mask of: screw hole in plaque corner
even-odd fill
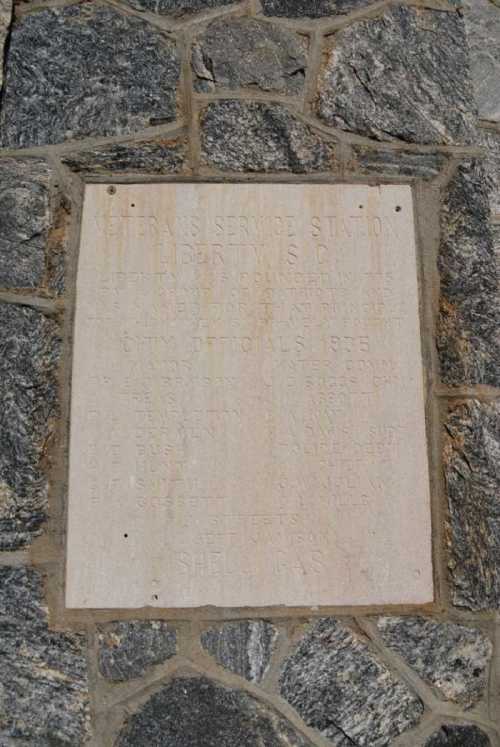
[[[128,538],[129,534],[128,536],[128,533],[124,533],[123,537],[126,538]]]
[[[363,203],[362,205],[361,203],[359,206],[359,209],[363,209],[364,207]]]
[[[402,211],[402,207],[399,205],[398,204],[395,208],[396,213],[397,212],[401,212]]]
[[[131,203],[131,207],[134,208],[135,207],[135,203]]]
[[[153,600],[157,601],[159,597],[158,598],[158,594],[153,594],[152,596]]]
[[[113,185],[109,185],[107,188],[107,193],[111,195],[117,194],[116,193],[116,187]]]

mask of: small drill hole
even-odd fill
[[[135,207],[135,203],[131,203],[131,207]]]
[[[363,209],[364,207],[361,203],[359,206],[359,209]]]
[[[157,594],[153,594],[153,598],[154,600],[158,600],[158,596]]]
[[[124,538],[128,538],[128,534],[126,533],[123,534]]]
[[[400,212],[402,209],[402,207],[398,205],[398,206],[395,207],[395,211],[398,212]]]
[[[109,185],[107,189],[108,194],[113,195],[116,193],[116,187],[112,185]]]

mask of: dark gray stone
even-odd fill
[[[27,545],[40,531],[47,514],[47,481],[42,464],[58,410],[56,372],[60,342],[55,323],[36,310],[7,303],[0,303],[0,550],[12,550]]]
[[[500,402],[483,403],[472,400],[464,404],[460,404],[451,411],[445,424],[446,429],[443,455],[449,511],[448,541],[450,554],[449,565],[452,584],[453,601],[455,605],[475,610],[500,608]]]
[[[298,173],[335,170],[335,144],[325,140],[280,104],[252,103],[225,100],[211,103],[202,114],[201,131],[202,154],[205,162],[221,170],[248,171],[252,172],[287,171]]]
[[[494,214],[500,214],[500,133],[493,130],[480,129],[480,140],[481,144],[486,150],[486,158],[484,162],[484,167],[488,183],[488,192],[491,212]],[[500,17],[500,7],[498,12]]]
[[[195,89],[201,92],[209,92],[219,88],[235,89],[241,87],[257,87],[265,91],[282,94],[299,94],[304,87],[306,64],[306,53],[305,40],[296,34],[266,22],[250,18],[219,19],[210,24],[193,48],[192,65],[195,76]]]
[[[74,747],[85,743],[89,735],[90,724],[85,647],[85,636],[78,634],[54,632],[48,629],[47,614],[43,601],[43,589],[41,575],[33,569],[0,567],[0,742],[10,744],[10,738],[17,743],[52,747],[67,745]]]
[[[99,669],[102,675],[107,679],[118,682],[142,676],[150,666],[162,663],[176,654],[176,632],[170,628],[167,623],[159,621],[124,621],[117,622],[100,629],[98,636],[99,649],[98,658]]]
[[[437,339],[442,379],[447,385],[479,384],[499,385],[500,381],[500,329],[498,323],[500,311],[500,296],[490,219],[488,196],[488,186],[481,163],[476,161],[462,163],[447,189],[442,210],[442,238],[438,263],[441,282],[441,305]]]
[[[475,97],[480,117],[487,120],[500,122],[500,7],[496,7],[491,0],[463,0],[465,20]]]
[[[497,276],[500,280],[500,224],[496,224],[492,226],[492,232],[494,253],[496,262],[497,272]]]
[[[489,737],[475,725],[455,724],[448,724],[443,726],[430,737],[425,743],[425,747],[490,747],[491,743]]]
[[[356,158],[356,166],[362,173],[390,177],[411,177],[428,180],[435,178],[447,162],[445,155],[434,153],[413,153],[408,151],[386,150],[376,150],[362,146],[354,146],[354,151]]]
[[[72,171],[87,173],[119,173],[126,172],[146,174],[159,174],[178,173],[182,169],[186,153],[186,143],[184,139],[172,139],[167,136],[144,141],[137,141],[111,144],[80,151],[63,156],[62,160]]]
[[[424,679],[436,688],[439,695],[446,700],[454,702],[467,709],[473,706],[483,697],[488,681],[488,668],[492,653],[492,643],[486,636],[476,629],[452,623],[440,623],[421,617],[383,617],[378,620],[377,625],[385,643],[398,654]]]
[[[5,44],[9,31],[12,14],[12,7],[13,3],[12,0],[0,0],[0,60],[3,61]],[[3,64],[0,64],[0,89],[1,89],[3,78]]]
[[[389,744],[392,739],[417,723],[423,712],[423,704],[402,682],[398,681],[354,631],[332,618],[322,618],[307,631],[294,652],[284,663],[280,679],[281,694],[298,712],[307,724],[317,729],[337,745],[348,744],[373,747],[381,747]],[[351,742],[343,742],[346,736]]]
[[[124,0],[132,7],[138,10],[147,11],[163,15],[177,16],[188,15],[220,7],[225,7],[233,4],[238,5],[238,0]]]
[[[5,85],[0,118],[3,146],[23,147],[55,143],[74,138],[127,134],[156,123],[176,119],[176,91],[180,67],[174,43],[142,20],[122,14],[111,8],[88,3],[61,8],[46,9],[22,17],[13,27],[7,58]]]
[[[474,138],[473,94],[468,74],[467,48],[463,24],[458,14],[396,6],[381,17],[354,23],[336,35],[320,80],[317,107],[318,114],[328,124],[358,134],[382,140],[399,140],[416,143],[471,143]]]
[[[250,681],[258,683],[262,680],[269,666],[277,636],[277,632],[274,626],[266,621],[242,621],[227,623],[221,626],[208,629],[201,636],[202,645],[216,660],[219,664],[236,674],[240,675]]]
[[[44,159],[18,159],[6,158],[0,160],[0,223],[2,227],[0,234],[0,287],[11,288],[34,288],[42,284],[45,278],[46,264],[45,250],[50,222],[50,205],[49,188],[50,170]]]
[[[118,747],[218,747],[295,747],[312,747],[311,743],[303,737],[280,715],[245,692],[224,687],[203,677],[176,678],[149,699],[135,715],[129,717],[118,740]]]
[[[261,0],[264,14],[268,16],[282,16],[296,18],[301,17],[316,18],[346,14],[350,12],[367,6],[373,0]]]

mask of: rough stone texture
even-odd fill
[[[469,47],[469,54],[475,97],[480,118],[500,122],[500,7],[496,7],[490,0],[463,0],[466,29]]]
[[[205,678],[192,677],[175,679],[150,698],[139,712],[129,718],[121,733],[118,742],[118,747],[145,747],[151,745],[158,747],[257,747],[311,747],[310,742],[304,738],[286,721],[277,713],[244,692],[223,687]]]
[[[386,644],[398,654],[424,679],[434,686],[440,696],[465,708],[470,708],[483,697],[488,680],[488,669],[492,651],[492,642],[479,631],[473,628],[451,623],[440,623],[421,617],[382,617],[377,622],[378,628]]]
[[[262,621],[240,621],[242,622],[227,623],[218,628],[214,627],[209,629],[202,634],[201,641],[204,648],[215,658],[218,663],[234,673],[240,675],[253,682],[259,683],[264,676],[269,666],[277,636],[277,632],[272,624]]]
[[[238,6],[238,0],[124,0],[132,7],[138,10],[148,11],[162,15],[181,16],[185,14],[187,15],[220,7],[228,6],[233,4]]]
[[[127,172],[145,174],[159,174],[178,173],[183,167],[186,151],[186,143],[184,139],[171,139],[167,137],[160,137],[151,140],[117,143],[80,151],[64,156],[62,160],[71,169],[76,172],[91,173],[114,173]]]
[[[268,16],[285,16],[295,18],[302,17],[317,18],[328,16],[342,15],[366,6],[373,0],[261,0],[264,14]]]
[[[497,275],[500,283],[500,224],[492,225],[492,231],[494,252],[495,256],[497,271]]]
[[[417,143],[469,143],[474,137],[471,86],[469,82],[467,51],[463,23],[457,14],[398,7],[388,11],[380,18],[362,21],[354,24],[336,35],[320,80],[317,113],[327,124],[380,140],[395,139]]]
[[[448,724],[443,726],[430,737],[425,743],[425,747],[490,747],[491,743],[489,737],[475,725],[455,724]]]
[[[305,635],[294,652],[284,663],[280,679],[281,695],[296,709],[307,724],[317,729],[336,745],[353,744],[361,746],[381,747],[390,743],[392,739],[418,722],[423,711],[422,703],[403,683],[398,681],[353,631],[333,618],[323,618],[314,624]],[[352,742],[343,742],[340,734],[348,738]]]
[[[4,55],[4,49],[11,21],[12,11],[12,0],[0,0],[0,60],[3,61]],[[3,65],[0,64],[0,88],[1,90],[3,79]]]
[[[132,621],[130,622],[117,622],[100,630],[98,637],[99,649],[98,658],[99,670],[104,677],[113,681],[124,681],[143,675],[150,666],[162,663],[176,654],[176,632],[169,627],[167,623],[159,621]]]
[[[57,412],[57,386],[55,374],[59,351],[59,340],[55,323],[36,310],[7,303],[0,303],[0,549],[16,549],[29,543],[41,530],[47,511],[47,480],[41,464]]]
[[[366,174],[385,176],[394,178],[401,177],[412,177],[429,180],[437,176],[446,163],[446,157],[441,154],[427,153],[414,153],[406,151],[388,151],[375,150],[361,146],[353,147],[356,159],[354,164],[355,168]]]
[[[154,123],[173,120],[176,115],[176,88],[179,76],[179,64],[174,43],[140,19],[124,15],[113,9],[90,4],[44,10],[24,16],[13,27],[7,61],[5,87],[0,120],[3,146],[20,147],[57,143],[67,139],[101,135],[105,136],[131,133]]]
[[[442,238],[438,263],[441,281],[441,304],[437,341],[440,359],[442,380],[448,385],[475,384],[499,385],[500,380],[500,331],[498,323],[500,311],[500,297],[492,235],[489,220],[488,187],[480,161],[469,161],[460,166],[445,195],[442,213]]]
[[[453,598],[454,604],[472,609],[500,608],[500,402],[482,403],[473,400],[459,405],[452,410],[445,425],[444,462],[449,511],[448,539],[450,556],[449,565],[453,588]]]
[[[267,171],[288,171],[299,173],[310,171],[327,171],[335,168],[335,145],[323,139],[280,104],[252,103],[225,101],[211,103],[202,114],[202,131],[201,135],[202,153],[205,162],[222,170],[248,171],[252,172]]]
[[[85,648],[85,636],[78,634],[54,632],[48,629],[46,611],[42,599],[42,579],[36,571],[20,567],[4,567],[0,571],[0,744],[20,743],[44,747],[66,745],[73,747],[83,744],[88,736],[89,718]]]
[[[49,186],[50,170],[44,159],[15,159],[7,158],[0,160],[0,223],[2,227],[0,234],[0,287],[15,288],[34,288],[43,282],[46,268],[45,261],[45,248],[50,221],[50,209]]]
[[[490,207],[492,214],[500,214],[500,133],[495,131],[482,129],[480,132],[480,142],[486,150],[487,156],[484,162],[484,166],[488,183],[487,187],[489,196]],[[500,16],[500,7],[498,12]]]
[[[303,88],[305,77],[306,62],[305,39],[292,32],[252,18],[233,18],[218,20],[209,25],[193,48],[192,65],[195,75],[195,90],[202,92],[209,92],[219,88],[257,87],[265,91],[282,94],[299,94]]]

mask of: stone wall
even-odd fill
[[[12,12],[7,0],[0,0],[0,37],[4,46],[3,89],[0,108],[0,549],[0,745],[95,745],[192,747],[321,746],[483,747],[500,744],[500,357],[498,265],[500,254],[500,3],[496,0],[427,0],[247,0],[107,0],[83,2],[19,0]],[[423,315],[432,476],[436,602],[424,609],[212,610],[70,611],[63,603],[64,540],[72,318],[82,187],[85,181],[141,181],[157,179],[411,183],[414,187],[423,283]]]

